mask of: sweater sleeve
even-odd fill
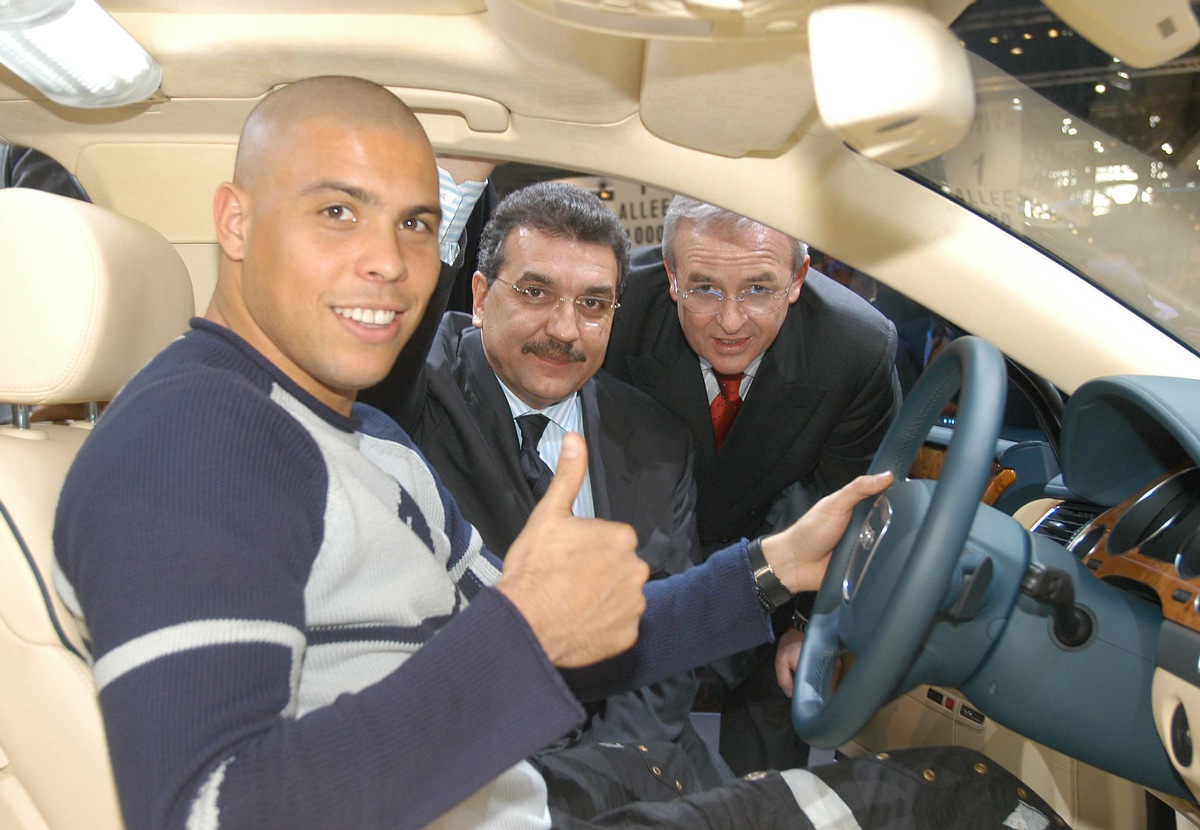
[[[582,699],[593,700],[628,691],[723,657],[774,640],[770,621],[755,592],[746,543],[744,539],[712,555],[705,562],[679,574],[650,582],[644,588],[648,606],[639,625],[639,639],[631,649],[617,656],[585,668],[563,671],[564,677]]]
[[[56,554],[89,628],[99,696],[125,821],[130,830],[177,828],[417,827],[424,825],[578,722],[583,713],[516,609],[495,590],[482,587],[469,607],[451,617],[421,649],[380,681],[338,696],[334,702],[298,717],[294,703],[308,645],[304,590],[321,535],[326,472],[311,438],[285,415],[250,392],[191,381],[183,392],[143,386],[120,395],[85,446],[63,490],[55,533]]]

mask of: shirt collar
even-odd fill
[[[756,374],[764,355],[759,354],[743,372],[744,379],[753,379]],[[699,358],[702,369],[706,375],[713,373],[713,369],[712,364],[701,356]]]
[[[508,403],[513,419],[533,412],[537,412],[546,416],[565,431],[573,431],[582,433],[582,417],[579,392],[574,393],[563,400],[542,409],[535,409],[527,404],[508,388],[506,384],[497,376],[498,381]]]
[[[710,403],[719,393],[719,385],[713,369],[711,363],[703,357],[699,357],[702,370],[702,376]],[[748,396],[751,386],[763,357],[760,353],[744,371],[739,388],[739,395],[743,400]]]

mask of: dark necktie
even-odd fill
[[[547,465],[538,452],[538,443],[549,421],[546,416],[538,413],[529,413],[516,418],[522,437],[519,461],[520,468],[536,500],[540,500],[548,488],[554,472]]]
[[[739,393],[743,373],[729,374],[720,373],[713,370],[720,390],[710,405],[710,411],[718,452],[722,446],[742,403]]]

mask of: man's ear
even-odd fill
[[[472,324],[476,327],[482,329],[484,320],[483,315],[483,305],[489,290],[486,277],[481,271],[477,271],[473,274],[472,281],[473,307],[472,310]]]
[[[664,256],[664,267],[668,283],[669,293],[672,300],[677,303],[678,299],[676,288],[676,282],[675,275],[666,261]]]
[[[225,256],[234,261],[242,261],[245,255],[247,226],[248,222],[249,194],[241,188],[229,182],[225,182],[218,187],[214,195],[213,209],[218,241]]]
[[[795,303],[799,298],[803,284],[809,270],[811,257],[807,256],[797,270],[788,293],[788,305]]]

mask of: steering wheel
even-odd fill
[[[912,664],[942,604],[988,480],[1003,416],[1007,387],[1005,363],[1000,351],[983,339],[966,335],[951,342],[921,376],[882,442],[870,466],[871,474],[891,470],[895,482],[872,502],[859,505],[834,552],[816,598],[796,672],[792,706],[793,723],[798,734],[814,746],[833,748],[851,739],[892,696]],[[937,483],[905,478],[932,425],[958,391],[956,424]],[[844,645],[858,658],[834,691],[837,658]]]

